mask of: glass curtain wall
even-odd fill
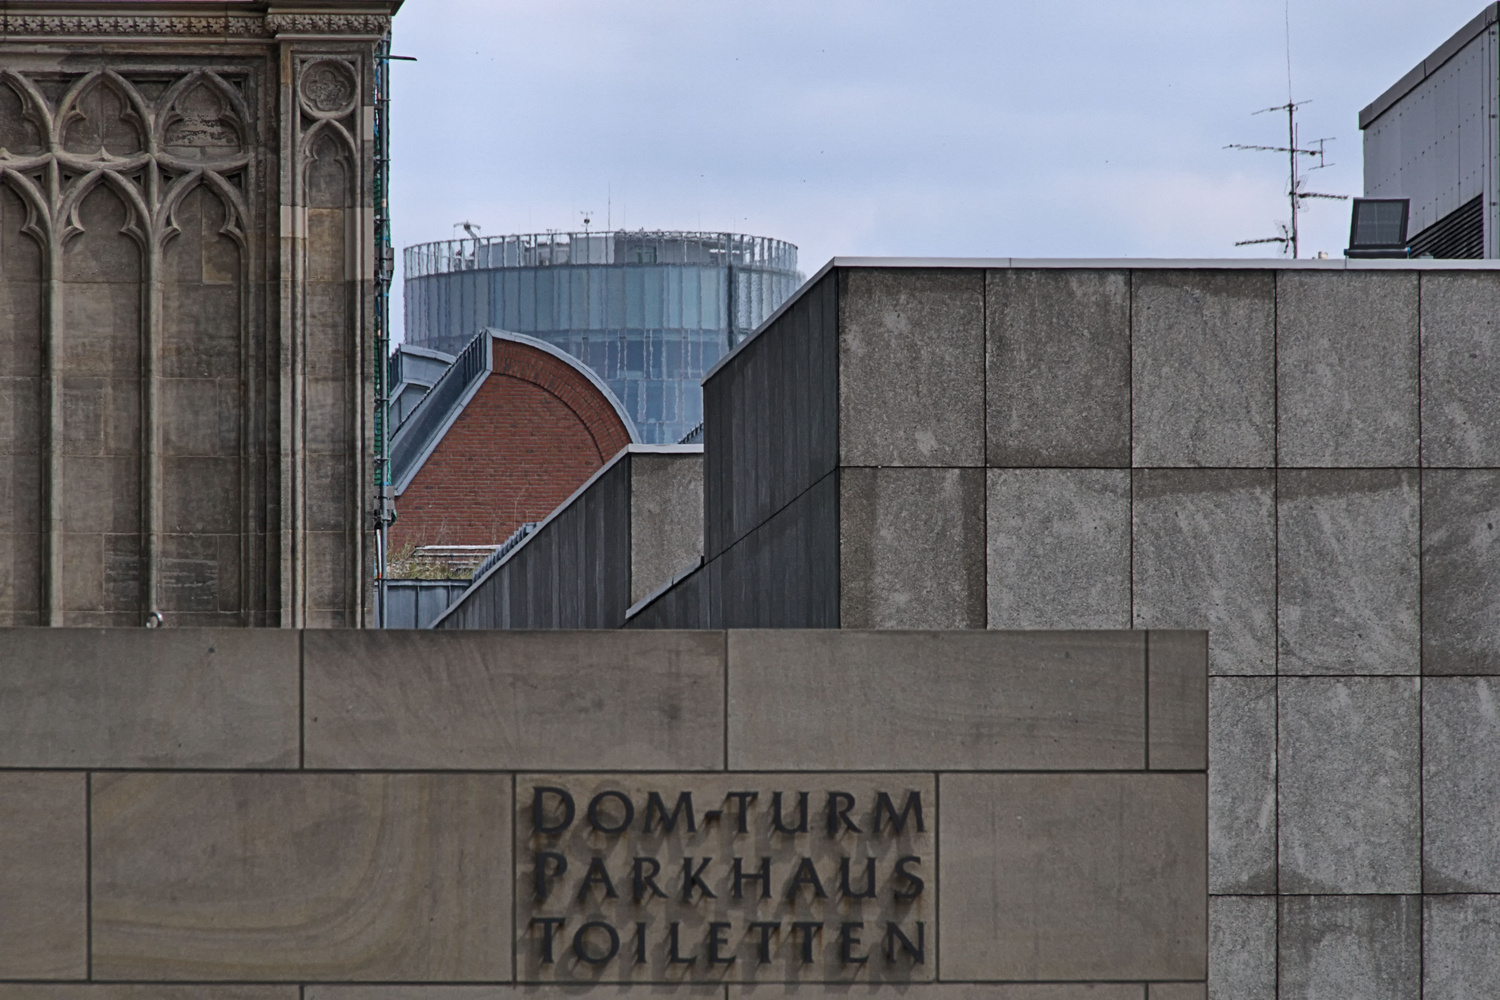
[[[421,245],[405,250],[405,342],[454,354],[481,328],[494,327],[535,336],[569,353],[594,369],[618,396],[647,443],[675,443],[702,421],[700,378],[729,348],[761,324],[800,285],[795,246],[776,240],[732,234],[672,233],[578,233],[482,238]]]

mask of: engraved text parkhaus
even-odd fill
[[[926,859],[911,846],[913,835],[926,834],[929,821],[920,790],[863,791],[750,788],[720,792],[592,787],[588,792],[539,783],[529,787],[529,827],[518,891],[530,896],[529,957],[539,967],[569,966],[579,974],[632,975],[626,966],[697,967],[698,974],[737,965],[831,966],[851,972],[871,964],[911,967],[925,964],[928,932],[923,896],[931,875]]]

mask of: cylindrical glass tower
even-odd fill
[[[553,344],[593,368],[621,400],[645,443],[675,443],[702,421],[700,378],[728,349],[762,323],[800,285],[796,246],[769,238],[723,233],[619,231],[610,233],[555,233],[473,238],[418,245],[405,249],[405,342],[455,355],[480,329],[491,327],[528,334]]]

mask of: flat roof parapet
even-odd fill
[[[1099,258],[834,257],[801,285],[796,292],[752,332],[705,373],[703,381],[710,379],[788,310],[827,273],[836,268],[994,269],[1158,270],[1447,271],[1500,271],[1500,259],[1353,259],[1344,258],[1310,259],[1254,258]]]

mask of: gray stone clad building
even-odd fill
[[[1210,994],[1218,1000],[1282,997],[1463,998],[1493,995],[1500,961],[1500,719],[1493,710],[1500,664],[1500,329],[1500,273],[1485,262],[1020,261],[835,260],[705,379],[702,556],[644,599],[623,592],[628,576],[597,571],[630,552],[577,542],[513,554],[451,607],[438,628],[617,626],[583,618],[591,607],[623,607],[625,628],[1059,629],[1200,628],[1208,630]],[[549,602],[552,579],[576,580],[577,596]]]

